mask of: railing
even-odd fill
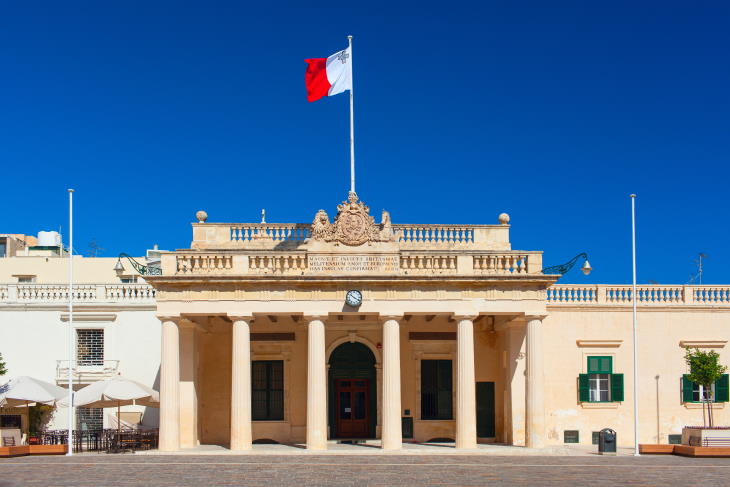
[[[193,228],[193,240],[191,248],[198,250],[213,249],[244,249],[271,250],[298,249],[311,235],[311,223],[194,223]],[[399,247],[405,250],[445,250],[455,248],[477,250],[509,250],[509,225],[427,225],[393,224],[392,229]]]
[[[214,275],[303,275],[322,272],[318,266],[311,266],[309,254],[303,250],[284,250],[276,252],[266,251],[240,253],[233,251],[223,251],[212,253],[204,251],[192,252],[182,251],[169,254],[163,258],[163,274],[183,276]],[[395,268],[387,267],[387,274],[400,273],[405,275],[422,274],[444,275],[442,274],[492,276],[504,275],[509,276],[539,274],[541,266],[541,254],[537,252],[508,251],[459,254],[455,251],[440,251],[426,252],[406,250],[398,253],[395,257],[391,254],[384,254],[384,258],[396,258]],[[347,263],[342,263],[336,272],[346,274],[354,269],[348,269]],[[343,257],[354,255],[342,253]]]
[[[528,261],[529,255],[525,254],[487,254],[483,255],[475,255],[473,259],[473,266],[476,273],[489,275],[500,274],[527,274],[528,270]]]
[[[400,256],[400,267],[403,272],[409,274],[417,274],[421,273],[428,274],[455,274],[457,271],[457,255],[427,254],[420,255],[418,254],[406,254]]]
[[[79,303],[116,302],[150,304],[155,302],[156,290],[147,284],[80,284],[73,287],[73,301]],[[8,284],[0,286],[0,304],[21,303],[66,303],[69,299],[68,284]]]
[[[298,223],[268,224],[233,224],[229,226],[230,236],[230,241],[245,243],[260,240],[267,240],[275,242],[293,241],[296,242],[303,241],[310,236],[311,224]]]
[[[637,286],[637,306],[695,305],[711,305],[730,306],[730,286],[687,286],[651,285]],[[632,286],[626,285],[554,285],[547,290],[547,300],[549,305],[607,305],[630,306],[632,302]]]
[[[110,378],[118,375],[119,365],[119,360],[102,360],[88,365],[76,364],[72,369],[72,379],[74,383],[90,383],[99,380]],[[56,371],[56,382],[67,384],[68,380],[69,360],[57,360]]]

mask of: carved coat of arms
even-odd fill
[[[319,210],[315,216],[312,226],[311,233],[312,239],[330,242],[338,242],[350,246],[357,246],[368,242],[389,241],[393,239],[393,233],[391,228],[389,214],[384,212],[382,225],[376,224],[373,217],[369,213],[369,207],[360,201],[356,193],[350,192],[348,199],[338,206],[338,213],[333,223],[329,223],[329,218],[325,210]]]

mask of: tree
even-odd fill
[[[5,367],[5,363],[2,359],[2,354],[0,354],[0,376],[4,375],[7,373],[7,369]]]
[[[711,403],[714,398],[712,396],[712,385],[722,377],[727,372],[727,367],[719,363],[719,354],[714,351],[706,352],[696,348],[694,350],[687,348],[685,356],[685,360],[690,371],[688,375],[688,379],[693,382],[702,386],[702,396],[700,399],[703,405],[703,418],[704,426],[714,427]],[[705,420],[705,406],[707,406],[707,420]]]

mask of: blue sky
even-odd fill
[[[272,222],[310,221],[319,207],[332,212],[348,192],[348,95],[307,103],[303,80],[306,57],[324,57],[346,46],[346,34],[354,35],[358,193],[377,215],[388,208],[395,223],[496,223],[499,212],[511,214],[513,248],[545,250],[545,265],[565,262],[579,252],[588,252],[595,271],[587,278],[574,270],[562,282],[630,282],[630,193],[637,193],[639,282],[686,283],[698,252],[707,252],[705,282],[730,282],[728,185],[730,148],[729,2],[488,2],[461,3],[339,2],[318,7],[281,3],[275,8],[253,8],[244,2],[71,2],[8,2],[0,8],[0,156],[5,207],[0,232],[33,234],[67,225],[67,187],[75,187],[75,247],[83,254],[93,238],[105,249],[102,255],[139,254],[156,242],[165,249],[189,247],[195,211],[205,209],[211,221],[258,221],[262,207]]]

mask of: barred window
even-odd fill
[[[421,419],[427,420],[452,419],[452,360],[421,360]]]
[[[104,329],[77,329],[77,362],[79,366],[103,365],[104,355]]]
[[[252,419],[261,421],[270,420],[284,420],[284,390],[283,361],[279,360],[273,360],[271,361],[252,361],[251,365],[252,381]]]
[[[103,429],[103,408],[76,408],[76,417],[77,429],[85,431],[94,431]]]

